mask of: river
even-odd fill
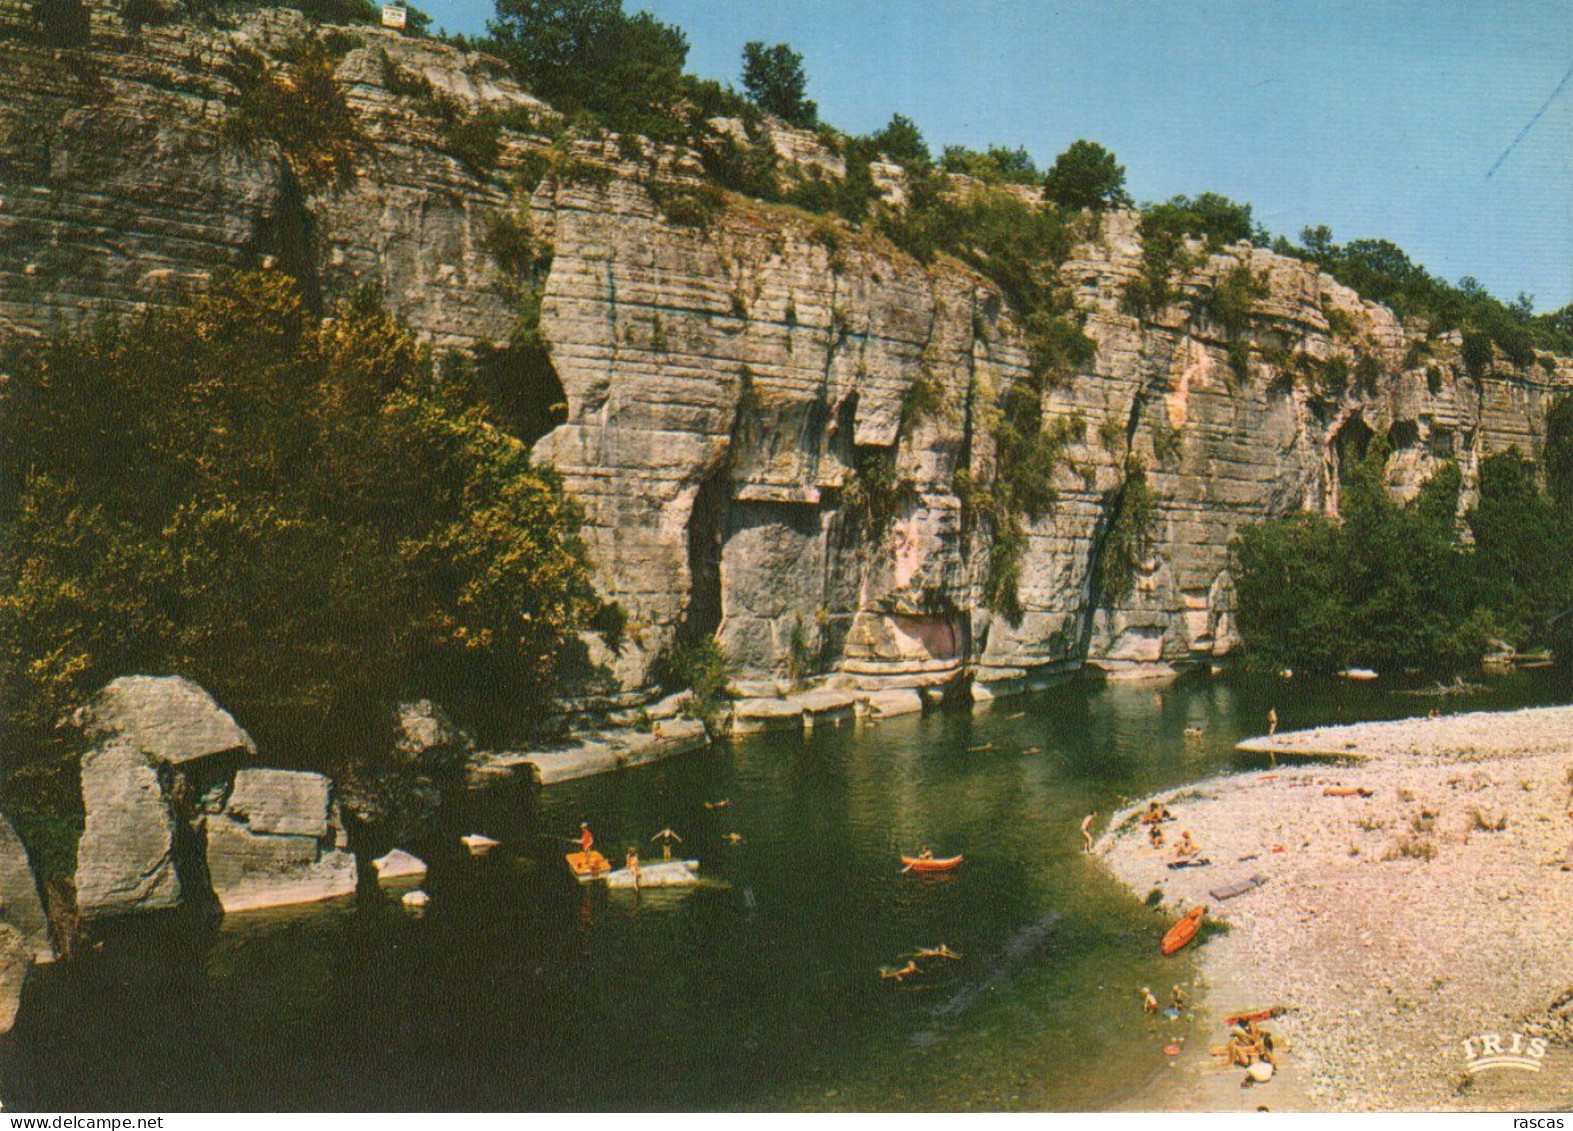
[[[1131,1095],[1165,1070],[1164,1043],[1191,1035],[1188,1022],[1152,1021],[1139,1009],[1142,985],[1160,992],[1192,977],[1188,956],[1160,960],[1156,944],[1166,924],[1080,852],[1079,821],[1153,791],[1260,764],[1232,750],[1276,706],[1284,729],[1357,719],[1566,701],[1566,688],[1547,672],[1500,679],[1481,695],[1418,701],[1363,683],[1331,686],[1192,679],[1165,686],[1072,684],[968,714],[953,713],[752,739],[637,771],[542,790],[532,813],[517,789],[472,797],[453,831],[486,831],[504,844],[485,859],[433,854],[429,910],[418,918],[381,899],[231,917],[217,929],[155,923],[127,926],[84,960],[35,972],[16,1031],[0,1052],[0,1096],[9,1110],[1102,1108]],[[614,893],[573,885],[560,858],[581,817],[590,821],[609,857],[669,825],[718,886],[680,892]],[[916,947],[944,942],[963,957],[919,982],[897,983],[877,974]],[[922,846],[967,857],[957,872],[932,880],[900,873],[899,854]]]

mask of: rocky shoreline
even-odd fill
[[[1138,818],[1147,801],[1116,814],[1096,849],[1106,865],[1140,897],[1161,891],[1164,906],[1179,910],[1203,902],[1229,929],[1201,945],[1202,1017],[1177,1068],[1138,1099],[1137,1107],[1176,1110],[1464,1110],[1541,1110],[1565,1107],[1573,1098],[1573,1001],[1567,927],[1573,912],[1573,706],[1402,720],[1288,733],[1240,744],[1246,752],[1344,754],[1355,761],[1271,768],[1216,778],[1159,796],[1177,818],[1165,827],[1170,844],[1189,829],[1210,865],[1171,871],[1172,850],[1154,851]],[[1292,1046],[1282,1072],[1269,1085],[1240,1089],[1240,1070],[1218,1067],[1207,1050],[1224,1042],[1219,1017],[1235,1009],[1288,1006],[1272,1028]],[[1496,1033],[1510,1046],[1514,1034],[1547,1042],[1536,1071],[1468,1072],[1465,1039]],[[1209,892],[1258,875],[1267,882],[1247,893],[1221,902]]]

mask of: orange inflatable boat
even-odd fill
[[[950,858],[929,858],[902,856],[901,858],[906,870],[922,873],[947,871],[956,868],[963,860],[963,856],[958,855]]]
[[[1199,905],[1176,923],[1164,936],[1161,944],[1162,954],[1169,955],[1175,953],[1190,943],[1197,933],[1206,910],[1205,905]]]

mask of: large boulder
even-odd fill
[[[475,750],[475,743],[467,733],[453,723],[440,706],[428,699],[400,702],[395,713],[394,754],[400,763],[431,771],[461,768]]]
[[[256,754],[256,746],[250,735],[199,685],[184,677],[135,675],[117,678],[104,687],[90,703],[76,712],[72,719],[94,743],[116,742],[140,751],[158,762],[178,765],[200,758],[229,753]]]
[[[78,911],[84,919],[174,907],[180,902],[181,886],[174,863],[175,822],[151,760],[140,750],[123,743],[113,742],[91,749],[81,760],[81,781],[85,815],[84,829],[78,848],[76,885]]]
[[[322,774],[275,769],[245,768],[238,772],[226,807],[208,821],[207,863],[213,890],[226,912],[313,902],[354,893],[356,886],[356,865],[332,793],[332,781]]]
[[[15,1023],[25,982],[34,960],[32,946],[22,934],[8,925],[0,924],[0,1036],[9,1033]]]
[[[11,823],[0,815],[0,921],[13,926],[25,941],[35,959],[44,963],[53,959],[53,952],[49,938],[48,921],[31,864],[24,848]]]

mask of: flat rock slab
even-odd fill
[[[309,903],[351,894],[356,890],[357,870],[354,856],[346,850],[347,839],[331,796],[331,782],[323,774],[273,769],[240,770],[227,807],[208,821],[207,862],[214,892],[226,912]]]
[[[804,709],[801,703],[789,699],[769,698],[738,699],[733,705],[729,726],[730,734],[739,735],[768,731],[802,729]]]
[[[114,743],[90,750],[81,760],[81,781],[85,813],[84,829],[79,845],[76,875],[77,907],[84,919],[175,907],[181,900],[181,886],[173,864],[174,819],[161,789],[157,773],[145,753],[128,745]]]
[[[198,684],[182,677],[137,675],[116,678],[72,718],[94,743],[118,742],[141,751],[157,761],[176,764],[231,751],[255,755],[257,747],[247,732]]]
[[[237,772],[225,813],[232,818],[247,823],[253,833],[321,838],[328,833],[332,783],[325,775],[276,769],[247,768]]]
[[[642,865],[637,879],[631,870],[624,868],[605,874],[602,878],[609,888],[650,888],[695,886],[701,882],[698,873],[698,860],[673,860],[654,862]]]
[[[792,697],[802,706],[805,722],[810,726],[832,724],[852,719],[855,715],[857,696],[850,691],[834,690],[816,690]]]
[[[859,697],[874,718],[886,718],[923,712],[923,701],[921,696],[916,690],[906,689],[895,689],[864,694]]]
[[[36,961],[49,962],[55,957],[49,938],[47,917],[37,890],[36,878],[25,850],[11,823],[0,815],[0,921],[14,927],[26,941]]]
[[[498,754],[488,757],[480,767],[480,776],[526,770],[533,774],[538,784],[544,786],[649,764],[702,748],[709,742],[703,723],[695,719],[675,718],[658,722],[653,731],[614,731],[591,734],[544,750]]]

